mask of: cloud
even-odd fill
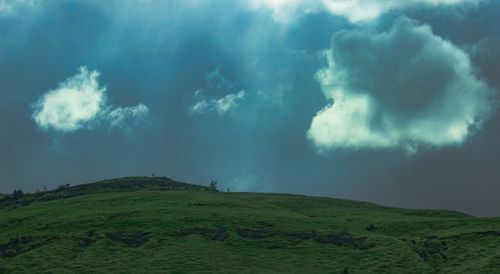
[[[242,90],[237,93],[229,94],[217,99],[203,99],[195,103],[191,108],[192,113],[199,114],[214,111],[219,115],[223,115],[232,109],[238,107],[238,102],[245,98],[245,92],[246,91]],[[199,96],[200,93],[199,90],[195,92],[195,97]]]
[[[88,128],[99,122],[106,121],[112,126],[122,126],[128,121],[148,114],[148,109],[145,105],[141,104],[134,107],[124,107],[113,108],[107,105],[106,88],[99,85],[98,78],[100,73],[94,70],[89,70],[85,67],[80,67],[78,73],[59,84],[57,88],[48,92],[41,97],[33,106],[34,111],[32,117],[38,126],[43,129],[51,129],[62,132],[72,132],[82,128]]]
[[[325,54],[329,66],[319,71],[316,76],[326,96],[332,103],[319,111],[313,119],[307,136],[321,151],[339,148],[405,148],[413,152],[418,145],[441,146],[462,144],[474,130],[479,128],[491,109],[489,98],[491,91],[486,84],[476,78],[468,57],[461,49],[433,34],[429,26],[418,24],[405,17],[400,17],[394,21],[392,28],[386,32],[377,33],[361,30],[341,31],[335,34],[332,40],[330,49]]]
[[[123,127],[128,124],[128,122],[132,121],[145,116],[149,113],[148,107],[143,104],[140,104],[135,106],[129,107],[118,107],[110,111],[106,115],[106,117],[112,127]]]
[[[206,74],[205,79],[204,88],[196,90],[194,93],[194,97],[197,101],[190,109],[193,114],[201,114],[211,112],[215,112],[220,116],[221,116],[238,107],[241,100],[245,99],[246,95],[245,90],[240,89],[237,93],[238,88],[237,84],[223,75],[220,67],[217,67],[216,69]]]
[[[41,128],[46,129],[51,128],[61,131],[74,131],[85,126],[90,121],[96,118],[105,106],[105,88],[99,86],[97,79],[100,74],[96,71],[90,71],[84,67],[80,67],[79,73],[60,84],[58,88],[47,93],[35,104],[35,111],[33,115],[34,120]]]
[[[295,18],[305,14],[314,13],[325,11],[334,15],[346,17],[350,22],[357,22],[371,20],[376,18],[383,13],[390,10],[405,8],[416,5],[428,5],[432,6],[443,5],[450,5],[466,3],[476,3],[482,1],[480,0],[388,0],[321,0],[317,1],[305,0],[249,0],[249,7],[252,9],[266,9],[270,11],[274,20],[281,23],[286,24],[292,22]]]
[[[36,6],[40,4],[38,0],[0,0],[0,16],[4,15],[8,15],[17,14],[20,10],[25,9],[33,8],[38,7]]]
[[[441,5],[453,5],[467,3],[476,3],[481,0],[407,0],[403,1],[397,0],[324,0],[323,2],[325,9],[335,15],[344,16],[352,22],[357,22],[375,19],[376,18],[383,13],[392,10],[406,8],[411,6],[420,5],[436,6]]]
[[[237,102],[245,97],[245,92],[246,91],[242,90],[235,94],[229,94],[215,101],[215,106],[216,110],[219,114],[223,114],[230,110],[230,109],[234,108],[238,106]]]
[[[253,10],[267,9],[267,10],[271,11],[272,18],[276,21],[280,23],[286,24],[292,21],[298,16],[309,13],[315,13],[319,11],[323,6],[322,1],[295,0],[249,0],[248,3],[250,8]]]

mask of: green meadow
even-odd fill
[[[416,210],[385,207],[369,203],[335,199],[282,194],[213,192],[206,187],[180,183],[167,178],[128,177],[75,186],[61,186],[60,189],[15,197],[9,195],[0,197],[0,273],[500,273],[500,218],[479,218],[456,212],[432,210]]]

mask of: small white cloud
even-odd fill
[[[219,115],[224,115],[229,111],[238,107],[238,102],[245,98],[245,92],[246,91],[242,90],[237,93],[229,94],[217,99],[203,99],[195,103],[191,108],[192,113],[199,114],[214,111]],[[198,97],[200,94],[199,90],[195,92],[195,97]]]
[[[83,128],[90,128],[96,123],[106,121],[112,126],[116,126],[123,125],[125,121],[148,114],[148,109],[145,105],[141,104],[134,107],[114,108],[106,105],[106,88],[99,85],[98,78],[100,72],[88,70],[86,67],[80,67],[78,73],[59,84],[57,88],[48,92],[41,97],[33,106],[34,111],[32,117],[38,126],[43,129],[52,129],[63,132],[71,132]]]
[[[59,85],[57,89],[48,92],[36,103],[33,118],[37,124],[44,129],[52,128],[56,130],[69,132],[74,131],[87,125],[88,122],[94,119],[99,115],[103,108],[106,100],[105,93],[105,88],[99,86],[97,79],[100,74],[96,71],[89,71],[86,67],[81,67],[78,74],[69,78]]]
[[[199,114],[207,112],[211,109],[211,104],[204,99],[203,100],[196,102],[191,108],[192,113]]]
[[[112,127],[122,127],[128,124],[127,122],[136,120],[140,118],[144,117],[149,113],[149,109],[144,104],[140,104],[132,107],[118,107],[112,110],[107,113],[106,117],[109,121]]]
[[[236,108],[238,105],[238,101],[243,99],[245,96],[245,92],[246,91],[242,90],[235,94],[229,94],[215,101],[215,106],[216,110],[219,115],[225,114],[227,112],[231,109]]]

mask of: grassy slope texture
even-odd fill
[[[493,273],[500,271],[500,218],[477,218],[455,212],[390,208],[367,203],[343,200],[279,194],[210,192],[207,188],[176,182],[167,178],[151,178],[135,177],[109,180],[14,198],[8,196],[0,200],[0,273],[200,273],[204,272],[231,273]]]

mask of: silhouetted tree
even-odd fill
[[[21,190],[14,190],[12,194],[13,198],[16,199],[20,198],[20,197],[24,196],[24,192]]]
[[[212,180],[209,185],[209,190],[212,191],[217,191],[217,186],[218,182],[213,180]]]
[[[61,185],[57,188],[60,190],[62,190],[70,187],[70,184],[64,184],[62,185]]]

